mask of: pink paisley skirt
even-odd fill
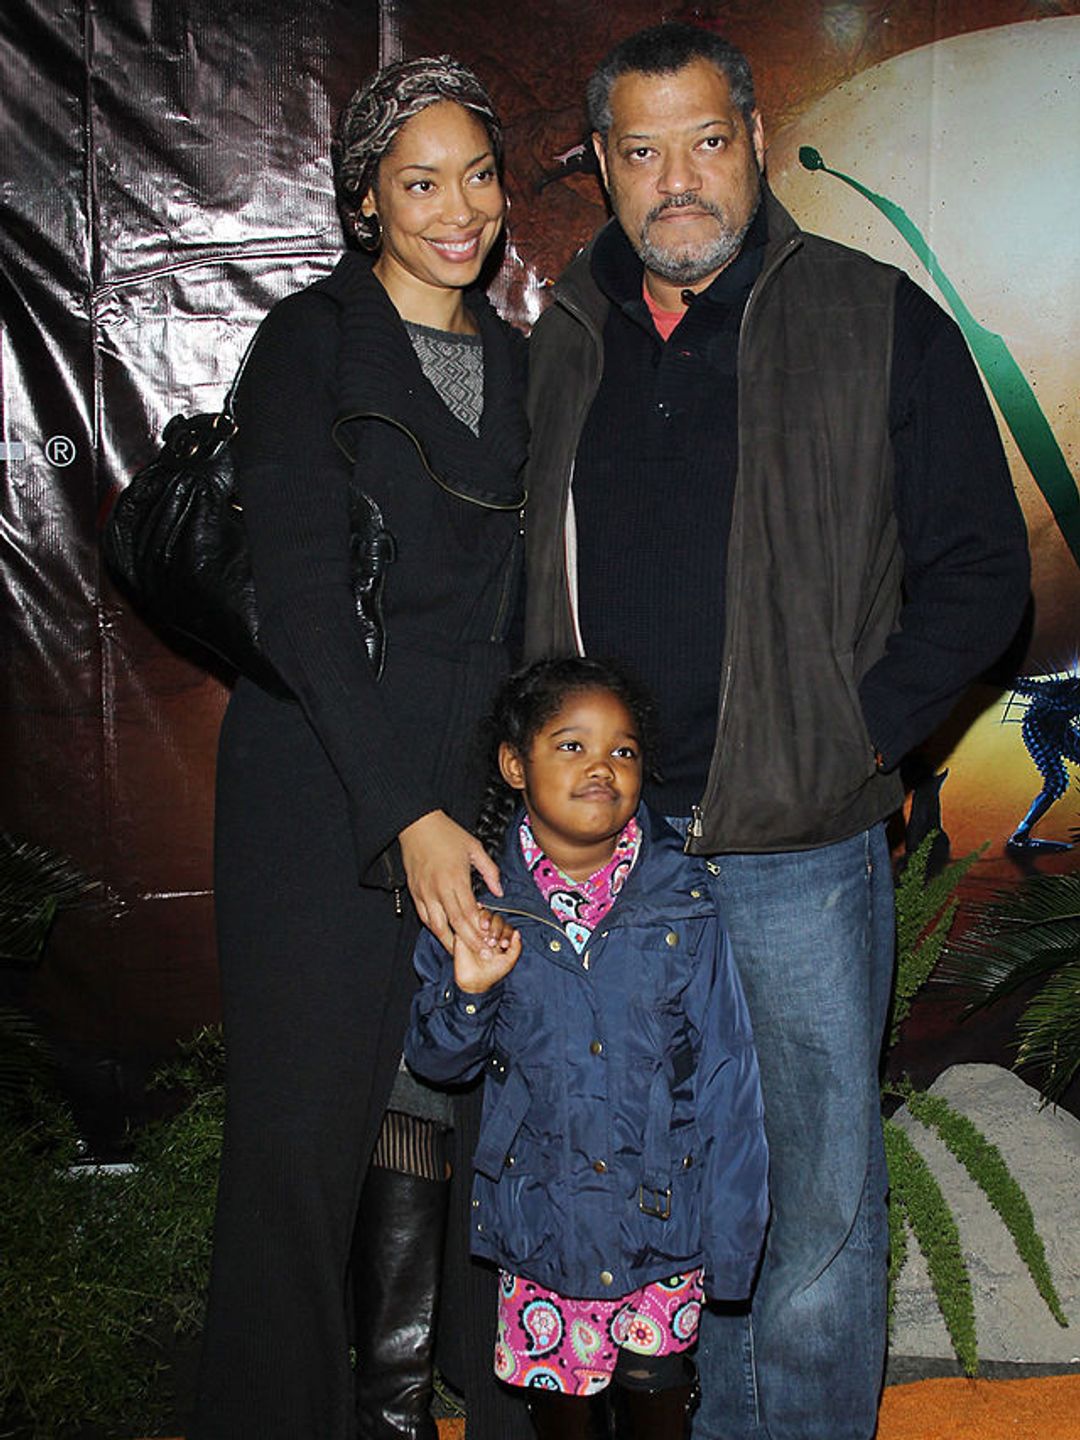
[[[500,1271],[498,1330],[494,1360],[495,1373],[503,1382],[522,1387],[539,1387],[585,1397],[607,1387],[621,1349],[654,1356],[684,1352],[695,1343],[703,1296],[700,1271],[650,1283],[626,1295],[612,1300],[568,1299],[532,1281]]]

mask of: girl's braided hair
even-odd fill
[[[499,691],[483,728],[488,779],[475,833],[489,853],[498,858],[511,820],[521,803],[521,794],[506,783],[499,769],[499,748],[504,742],[520,755],[526,755],[540,729],[558,712],[571,695],[598,690],[611,692],[625,705],[637,728],[645,773],[651,773],[656,743],[655,705],[643,688],[617,662],[583,657],[568,657],[536,662],[512,674]]]

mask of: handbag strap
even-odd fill
[[[349,506],[351,526],[354,533],[367,537],[369,545],[373,542],[372,558],[377,560],[379,573],[386,562],[396,558],[394,539],[386,529],[380,508],[372,496],[350,482],[349,491]],[[234,412],[235,397],[265,320],[265,315],[251,335],[243,352],[236,372],[225,396],[221,412],[236,432],[237,424]],[[345,451],[346,457],[351,462],[355,459]],[[336,307],[340,313],[341,307],[335,296]]]

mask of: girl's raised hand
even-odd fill
[[[479,947],[473,946],[462,932],[455,932],[452,954],[453,958],[455,981],[459,989],[466,993],[483,994],[509,973],[520,958],[522,945],[520,933],[502,916],[479,907],[478,913],[481,924],[485,926],[483,941]]]

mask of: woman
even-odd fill
[[[479,800],[469,756],[448,739],[470,731],[505,669],[501,642],[515,582],[526,429],[521,404],[521,343],[473,287],[504,225],[500,128],[486,93],[469,70],[445,57],[386,66],[359,90],[340,117],[333,148],[336,193],[347,236],[358,244],[325,280],[279,303],[265,320],[238,397],[238,465],[260,615],[260,641],[297,703],[240,679],[222,724],[216,818],[216,900],[228,1065],[227,1110],[212,1279],[194,1431],[199,1440],[331,1440],[435,1436],[429,1417],[432,1322],[449,1161],[438,1103],[396,1075],[413,984],[410,954],[422,919],[445,942],[458,927],[478,938],[470,866],[498,888],[498,870],[463,825]],[[350,581],[350,497],[362,490],[376,502],[395,547],[382,592],[386,663],[378,677],[360,633]],[[484,1418],[485,1396],[476,1395],[471,1434],[510,1435],[514,1422]],[[357,1300],[355,1326],[347,1321],[346,1274],[359,1210],[351,1286]],[[356,1418],[349,1347],[355,1347]]]

